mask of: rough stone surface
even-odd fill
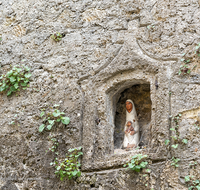
[[[5,74],[11,66],[24,64],[30,67],[32,75],[29,88],[7,97],[5,93],[0,93],[0,190],[37,190],[41,189],[104,190],[118,189],[140,190],[147,189],[162,190],[187,189],[188,185],[183,178],[188,175],[193,176],[194,180],[199,179],[200,155],[200,131],[198,127],[200,120],[200,68],[199,59],[195,52],[195,47],[200,41],[200,0],[134,0],[68,0],[0,0],[0,74]],[[142,103],[143,107],[138,107],[141,129],[146,131],[145,141],[148,146],[145,148],[128,152],[115,152],[114,140],[116,128],[119,124],[115,117],[119,107],[119,100],[121,95],[132,87],[138,85],[149,85],[148,91],[146,91],[133,100],[137,106]],[[54,175],[55,169],[50,164],[56,156],[48,150],[53,144],[48,138],[50,134],[56,137],[59,143],[58,151],[63,157],[68,149],[79,146],[83,146],[82,168],[82,176],[75,180],[67,180],[61,181]],[[60,104],[60,109],[72,120],[68,126],[59,125],[50,130],[39,134],[38,129],[42,122],[40,115],[42,109],[49,111],[54,104]],[[144,169],[139,173],[123,169],[123,164],[130,160],[131,156],[139,153],[147,154],[151,172],[147,173]],[[188,65],[192,73],[178,75],[183,58],[191,61]],[[175,132],[169,129],[176,127],[173,117],[181,114],[177,129],[180,139],[174,141],[171,136],[175,135]],[[55,42],[49,37],[56,32],[60,32],[64,36],[61,41]],[[171,165],[173,157],[181,159],[177,168]],[[182,139],[188,139],[188,144],[182,143]],[[170,139],[169,145],[165,145],[166,139]],[[178,144],[176,149],[170,146]],[[192,162],[198,163],[193,167]],[[10,123],[15,120],[14,126]]]

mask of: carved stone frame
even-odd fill
[[[165,65],[170,63],[168,62],[162,64],[158,61],[145,56],[135,42],[135,47],[128,44],[124,45],[124,46],[114,60],[108,66],[98,73],[97,73],[95,77],[88,78],[81,83],[81,87],[84,93],[85,101],[83,116],[83,131],[82,144],[84,153],[82,163],[82,170],[89,171],[117,167],[121,167],[126,161],[130,159],[131,155],[137,154],[143,152],[153,153],[152,156],[156,159],[165,159],[167,155],[167,151],[160,140],[158,135],[163,135],[163,138],[168,138],[169,122],[169,108],[162,105],[167,105],[169,102],[169,92],[168,85],[170,81]],[[124,153],[125,154],[114,154],[114,122],[115,106],[118,95],[124,90],[136,84],[150,84],[150,91],[152,104],[151,119],[151,134],[156,130],[157,138],[155,135],[151,138],[152,143],[159,145],[159,150],[152,145],[152,152],[151,148],[146,150],[136,150]],[[165,81],[159,87],[161,98],[158,96],[155,81],[160,78]],[[129,56],[128,59],[129,64],[124,67],[125,60],[124,55]],[[161,106],[157,104],[159,98],[165,101]],[[101,120],[99,124],[95,122],[97,118]],[[94,107],[87,107],[87,105],[91,105],[92,103]],[[162,111],[162,116],[157,112]],[[161,156],[156,154],[162,152]],[[162,126],[158,132],[159,126]],[[91,93],[92,89],[96,89]]]

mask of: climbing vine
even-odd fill
[[[196,62],[199,62],[200,52],[200,43],[196,45],[195,50],[196,51],[192,52],[192,55],[188,55],[188,53],[186,53],[182,54],[183,58],[182,57],[181,62],[184,63],[180,66],[178,74],[181,75],[185,75],[190,74],[192,70],[194,70],[197,66]],[[192,63],[194,63],[193,65],[192,67]]]
[[[181,142],[180,136],[178,130],[179,126],[179,122],[182,115],[180,114],[179,114],[174,117],[172,117],[172,121],[174,122],[175,126],[171,128],[170,127],[170,131],[174,132],[173,133],[171,137],[172,141],[173,142],[175,143],[170,146],[175,149],[179,147],[177,146],[182,143],[185,144],[189,143],[188,142],[188,140],[186,139],[182,139],[182,140]],[[166,141],[165,139],[165,145],[169,145],[170,141],[168,138]]]
[[[68,150],[69,153],[67,153],[65,158],[63,159],[61,159],[55,158],[55,161],[49,164],[55,166],[56,172],[55,170],[55,174],[59,176],[61,181],[66,177],[68,177],[70,179],[78,177],[82,176],[81,175],[80,167],[81,165],[79,161],[80,156],[83,155],[82,150],[81,152],[82,147],[77,147],[79,148],[73,148]]]

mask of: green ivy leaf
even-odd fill
[[[21,83],[21,86],[27,86],[27,83]]]
[[[176,149],[177,147],[178,149],[178,144],[174,145],[171,146]]]
[[[24,67],[27,72],[28,70],[29,72],[30,68],[26,66],[27,67]]]
[[[43,117],[45,113],[44,110],[42,113],[41,111],[40,117]]]
[[[16,78],[13,76],[10,77],[10,82],[12,83],[16,81]]]
[[[11,90],[7,92],[7,96],[10,96],[12,92]]]
[[[13,74],[13,70],[11,70],[7,72],[6,76],[9,77]]]
[[[198,186],[200,185],[196,186],[197,190],[200,190],[200,186]]]
[[[62,168],[59,166],[55,169],[60,170]]]
[[[53,125],[48,125],[47,128],[48,130],[52,130],[51,129]]]
[[[68,125],[70,122],[70,118],[68,117],[62,117],[61,122],[66,125]]]
[[[56,104],[52,107],[59,107],[61,105],[58,104]]]
[[[165,140],[165,145],[168,145],[170,141],[171,140],[166,139],[168,140]]]
[[[141,168],[145,168],[148,163],[149,162],[141,162],[140,164]]]
[[[77,173],[77,177],[80,177],[81,176],[81,172],[79,170]]]
[[[70,149],[67,151],[71,152],[75,150],[74,149]]]
[[[188,141],[187,139],[183,139],[182,141],[185,145],[186,143],[187,145]]]
[[[48,120],[48,121],[52,126],[54,124],[55,120]]]
[[[56,117],[60,116],[60,114],[61,114],[59,110],[55,110],[53,113],[53,116]]]
[[[185,176],[184,180],[185,178],[185,182],[189,182],[190,180],[190,176]]]
[[[15,89],[18,89],[19,87],[18,83],[15,83],[14,85]]]
[[[40,124],[39,131],[40,132],[42,132],[44,130],[45,126],[43,123],[41,126]]]
[[[72,172],[72,175],[75,176],[77,175],[78,171],[76,170]]]
[[[24,75],[26,79],[27,78],[29,78],[33,75],[30,73],[28,73]]]

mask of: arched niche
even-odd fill
[[[124,137],[124,126],[126,119],[126,112],[125,103],[127,99],[131,99],[134,103],[136,110],[138,118],[138,122],[140,127],[139,135],[140,133],[140,141],[139,146],[148,146],[149,138],[149,125],[151,121],[151,108],[150,89],[150,84],[135,84],[128,88],[127,88],[117,95],[118,96],[115,101],[115,118],[114,125],[115,123],[114,138],[114,149],[120,149],[122,146],[123,141]]]
[[[149,136],[150,131],[149,129],[151,121],[151,112],[152,108],[151,95],[151,86],[149,81],[138,79],[133,79],[131,80],[121,81],[112,88],[109,90],[108,95],[107,110],[108,114],[109,122],[113,128],[113,152],[117,153],[120,151],[115,151],[122,148],[122,145],[124,137],[124,127],[126,118],[126,114],[125,103],[127,99],[129,99],[133,100],[136,110],[138,118],[138,122],[140,127],[140,132],[139,130],[140,136],[140,146],[148,146],[148,145],[150,138],[150,134]]]

